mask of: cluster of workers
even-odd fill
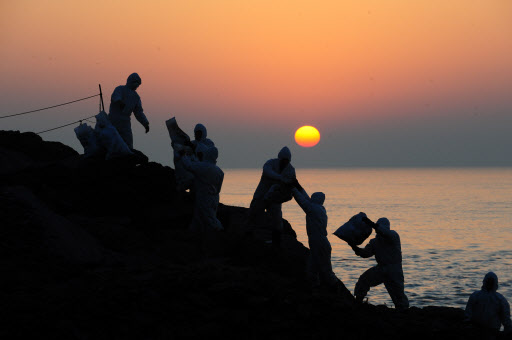
[[[296,178],[295,170],[291,163],[291,152],[286,146],[279,151],[277,158],[268,160],[264,165],[262,175],[250,205],[249,222],[255,226],[264,223],[265,215],[272,226],[272,246],[280,248],[283,228],[282,213],[282,204],[293,197],[306,214],[306,227],[310,252],[308,267],[308,275],[313,287],[325,286],[337,292],[343,284],[333,272],[331,262],[331,246],[327,236],[327,214],[324,206],[325,196],[323,192],[316,192],[309,196]],[[212,230],[220,231],[224,229],[216,215],[224,173],[216,164],[218,152],[213,141],[207,138],[207,131],[204,125],[198,123],[194,130],[194,139],[190,144],[194,154],[174,151],[174,164],[180,162],[193,176],[194,206],[194,214],[190,228],[195,231]],[[400,238],[398,233],[390,228],[390,221],[386,218],[381,218],[374,222],[365,217],[365,223],[372,226],[376,233],[376,237],[370,240],[363,249],[355,245],[350,245],[357,256],[364,258],[375,256],[377,264],[363,273],[356,284],[354,293],[357,302],[362,302],[371,287],[384,284],[396,308],[401,310],[409,308],[409,301],[404,292],[404,279]],[[498,281],[497,275],[491,272],[484,277],[482,289],[473,293],[470,297],[466,307],[465,314],[468,320],[482,327],[498,331],[503,324],[506,332],[512,332],[509,304],[501,294],[497,293]],[[140,98],[136,91],[141,84],[141,79],[138,74],[134,73],[128,77],[126,85],[117,87],[112,94],[109,116],[110,120],[128,146],[133,149],[133,139],[130,120],[131,113],[149,132],[149,122],[143,111]]]

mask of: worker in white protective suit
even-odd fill
[[[197,160],[198,158],[196,152],[201,147],[213,147],[216,145],[210,139],[206,138],[207,134],[206,127],[202,124],[198,123],[194,129],[194,140],[190,141],[188,140],[184,141],[184,144],[178,147],[175,146],[174,142],[171,143],[173,150],[173,159],[175,167],[177,182],[177,191],[184,191],[190,189],[193,193],[193,176],[182,167],[181,158],[186,154]]]
[[[331,258],[331,245],[327,237],[327,215],[326,210],[323,204],[325,200],[325,194],[321,192],[314,192],[310,198],[306,192],[296,180],[295,185],[292,191],[293,196],[298,204],[306,214],[306,228],[310,253],[308,261],[308,276],[314,289],[324,283],[332,292],[343,293],[353,299],[352,295],[348,291],[342,282],[337,278],[332,269]]]
[[[278,158],[269,160],[264,164],[261,178],[251,201],[249,214],[251,224],[256,225],[261,223],[265,210],[269,213],[272,226],[272,243],[276,248],[280,248],[282,229],[283,231],[282,216],[282,212],[281,208],[282,202],[267,201],[264,196],[269,192],[271,188],[277,184],[284,185],[292,185],[295,179],[295,170],[291,163],[291,153],[288,147],[284,146],[278,154]]]
[[[194,131],[194,140],[190,143],[192,143],[194,150],[199,144],[203,144],[207,147],[213,147],[215,146],[214,142],[207,138],[207,131],[206,127],[202,124],[199,123],[195,126]]]
[[[131,114],[133,112],[136,119],[144,126],[146,133],[149,133],[149,122],[144,113],[139,95],[137,94],[136,90],[141,84],[141,79],[137,73],[132,73],[128,78],[126,84],[116,87],[111,97],[111,102],[109,112],[109,119],[116,128],[123,139],[130,148],[133,149],[133,136],[131,126]]]
[[[487,338],[493,338],[499,331],[502,324],[506,333],[512,333],[512,324],[510,316],[510,306],[506,299],[499,293],[497,293],[498,285],[498,278],[495,273],[489,272],[484,277],[482,289],[473,293],[468,300],[465,312],[466,320],[481,328],[487,336]]]
[[[217,218],[217,210],[219,202],[219,196],[223,182],[224,174],[222,170],[215,164],[218,156],[218,151],[216,147],[207,147],[200,145],[196,150],[196,154],[199,160],[195,160],[188,156],[184,156],[182,159],[184,167],[194,175],[194,189],[195,193],[193,218],[190,227],[190,231],[199,231],[212,230],[219,231],[224,229],[221,223]]]
[[[409,302],[407,297],[404,292],[404,278],[402,266],[402,258],[400,238],[398,233],[390,229],[390,221],[386,218],[380,218],[376,224],[367,218],[363,220],[375,229],[377,236],[374,238],[362,249],[352,244],[352,248],[359,257],[368,258],[374,255],[378,265],[373,267],[363,273],[356,284],[354,293],[356,300],[361,303],[371,288],[383,283],[385,286],[394,304],[396,309],[405,309],[409,307]]]

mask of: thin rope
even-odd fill
[[[61,106],[66,105],[80,101],[81,101],[92,98],[100,95],[98,94],[91,96],[76,100],[52,106],[34,110],[29,111],[15,114],[0,116],[0,119],[16,116],[22,115],[26,114],[40,111],[44,110]]]
[[[85,120],[95,117],[95,115],[92,116],[88,117],[87,117],[71,123],[60,126],[46,130],[38,132],[35,134],[40,134],[51,131],[55,130],[72,125],[77,123],[81,123],[84,119]]]

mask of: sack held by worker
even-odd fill
[[[119,157],[124,157],[133,155],[133,153],[125,142],[120,135],[115,127],[111,123],[108,118],[107,114],[103,111],[95,116],[96,120],[95,131],[99,145],[106,150],[106,160]]]
[[[84,149],[84,157],[89,158],[94,157],[103,153],[104,152],[99,145],[94,129],[86,123],[82,123],[74,129],[75,133],[77,137]]]
[[[177,188],[178,191],[184,191],[192,188],[194,180],[194,175],[190,172],[186,170],[182,162],[182,157],[185,155],[193,156],[193,150],[190,138],[178,125],[175,116],[165,122],[171,141],[171,145],[173,149],[173,160],[175,167],[175,176]]]
[[[372,231],[372,227],[363,221],[363,218],[367,217],[365,213],[361,212],[360,213],[350,218],[350,220],[338,228],[333,234],[346,242],[351,245],[360,245],[371,235]]]

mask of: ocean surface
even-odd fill
[[[376,264],[374,258],[364,259],[357,257],[346,243],[331,234],[352,216],[363,211],[374,221],[381,217],[387,217],[391,223],[391,228],[397,231],[401,238],[406,292],[412,306],[438,305],[464,308],[470,293],[481,288],[483,276],[489,271],[494,271],[499,277],[499,292],[512,303],[512,168],[441,168],[437,169],[297,169],[297,177],[307,192],[321,191],[326,194],[325,206],[329,217],[328,229],[332,250],[333,270],[352,292],[359,276],[367,269]],[[230,205],[249,207],[252,196],[261,176],[261,170],[224,170],[225,176],[220,202]],[[283,217],[289,221],[298,235],[298,239],[307,247],[307,237],[305,227],[305,215],[293,199],[283,205]],[[370,303],[394,306],[385,288],[381,285],[371,289],[368,295]]]

